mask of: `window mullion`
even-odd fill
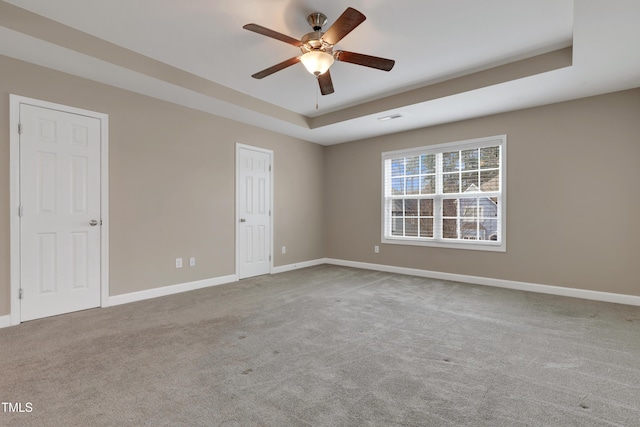
[[[442,240],[442,226],[443,222],[442,217],[442,197],[438,195],[434,195],[434,232],[433,236],[435,240]]]
[[[443,222],[442,213],[442,204],[443,184],[443,160],[442,153],[436,153],[436,187],[434,199],[434,240],[442,240],[442,235]]]
[[[462,221],[461,202],[461,198],[459,197],[455,200],[457,200],[456,205],[456,228],[457,238],[459,241],[462,237],[461,223]]]

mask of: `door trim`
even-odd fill
[[[109,296],[109,238],[108,155],[108,115],[106,114],[11,94],[10,95],[10,290],[10,325],[16,325],[21,323],[21,309],[19,297],[19,292],[21,280],[20,273],[20,219],[18,213],[20,198],[20,153],[18,127],[18,123],[20,115],[20,105],[23,104],[91,117],[100,120],[101,134],[101,186],[100,190],[101,194],[101,260],[100,264],[101,274],[100,280],[101,290],[101,307],[107,307]]]
[[[234,217],[235,239],[235,271],[236,277],[239,277],[240,263],[240,256],[239,252],[240,240],[240,231],[238,226],[239,222],[239,198],[240,184],[239,180],[240,166],[240,158],[239,153],[240,149],[245,149],[265,153],[269,155],[269,162],[271,166],[270,181],[270,195],[269,208],[271,213],[269,221],[270,232],[269,233],[269,247],[270,251],[269,274],[273,274],[274,264],[274,253],[273,249],[274,245],[274,218],[275,214],[274,207],[274,173],[275,169],[274,162],[274,152],[271,150],[239,143],[236,143],[236,149],[235,194],[235,208]]]

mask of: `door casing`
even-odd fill
[[[100,168],[101,180],[100,197],[102,226],[100,230],[101,234],[101,254],[100,267],[101,307],[108,307],[109,287],[109,238],[108,155],[108,115],[101,113],[11,94],[10,99],[10,284],[11,291],[10,300],[10,325],[18,325],[21,321],[19,290],[21,285],[20,268],[20,218],[19,214],[20,198],[20,149],[19,142],[20,138],[18,126],[20,115],[20,105],[24,104],[92,117],[100,120],[101,144],[100,154],[101,158]]]

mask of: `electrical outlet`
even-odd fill
[[[176,262],[175,264],[176,268],[182,268],[183,264],[182,266],[182,258],[176,258]]]
[[[286,246],[282,246],[282,251],[281,249],[282,254],[286,254]]]
[[[374,253],[379,253],[380,251],[379,247],[380,246],[376,245],[374,247]]]
[[[189,257],[189,265],[190,267],[194,267],[196,265],[196,261],[195,257],[191,257],[190,259]]]

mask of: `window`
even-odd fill
[[[484,250],[505,251],[505,199],[506,135],[384,153],[382,155],[383,179],[383,210],[382,243],[408,244]]]

